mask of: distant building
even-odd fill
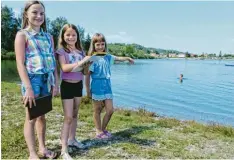
[[[167,58],[167,54],[161,53],[159,55],[160,58]]]
[[[191,53],[190,56],[191,57],[199,57],[195,54]]]
[[[155,57],[155,58],[160,56],[159,55],[159,54],[154,53],[150,53],[150,56]]]
[[[177,57],[176,53],[169,53],[169,57],[172,58],[173,58]]]
[[[179,53],[177,57],[180,58],[185,58],[187,56],[183,53]]]

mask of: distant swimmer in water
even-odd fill
[[[183,80],[183,74],[180,74],[180,80]]]
[[[188,78],[184,78],[183,74],[180,74],[178,78],[176,78],[180,80],[179,81],[180,83],[184,82],[182,81]]]
[[[182,84],[183,81],[183,74],[180,74],[180,75],[179,79]]]

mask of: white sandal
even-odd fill
[[[70,156],[68,152],[61,152],[61,155],[62,159],[67,160],[72,160],[72,157]]]
[[[75,147],[79,149],[85,149],[86,147],[86,146],[77,140],[76,139],[74,140],[68,140],[68,146],[71,147]]]

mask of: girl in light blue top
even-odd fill
[[[113,96],[111,86],[111,80],[110,82],[111,73],[110,69],[112,64],[116,61],[128,61],[132,64],[135,62],[129,57],[118,57],[107,53],[107,54],[98,60],[92,63],[90,67],[89,68],[89,72],[87,76],[86,77],[86,84],[87,94],[89,97],[92,96],[94,111],[94,116],[93,114],[96,131],[96,138],[101,139],[105,138],[109,138],[111,137],[111,133],[106,130],[107,125],[114,111],[113,108]],[[98,33],[96,33],[92,38],[89,50],[88,55],[91,56],[96,52],[107,52],[107,44],[105,38],[102,34]],[[103,120],[101,124],[101,115],[102,105],[101,105],[104,100],[106,113],[103,119]],[[91,90],[90,87],[90,75],[92,80],[91,83]]]

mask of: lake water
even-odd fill
[[[169,117],[185,120],[194,120],[205,123],[210,122],[214,122],[226,125],[234,126],[234,67],[225,66],[225,64],[234,64],[234,60],[202,60],[168,59],[161,59],[159,60],[136,60],[134,65],[129,65],[125,63],[113,65],[112,68],[112,87],[114,95],[114,105],[119,107],[136,108],[144,108],[150,111],[156,112],[157,114]],[[2,60],[2,80],[4,75],[8,73],[7,68]],[[185,78],[181,84],[178,78],[181,72]],[[11,68],[12,71],[12,64],[8,64]]]
[[[161,115],[187,120],[196,120],[202,122],[209,122],[211,121],[227,125],[231,125],[234,126],[234,67],[229,67],[225,66],[225,63],[234,64],[234,61],[204,60],[187,60],[183,59],[177,60],[168,60],[137,60],[135,65],[114,65],[112,69],[112,83],[114,95],[114,104],[120,106],[127,106],[131,108],[144,107]],[[178,78],[181,72],[183,74],[185,79],[181,84]]]

